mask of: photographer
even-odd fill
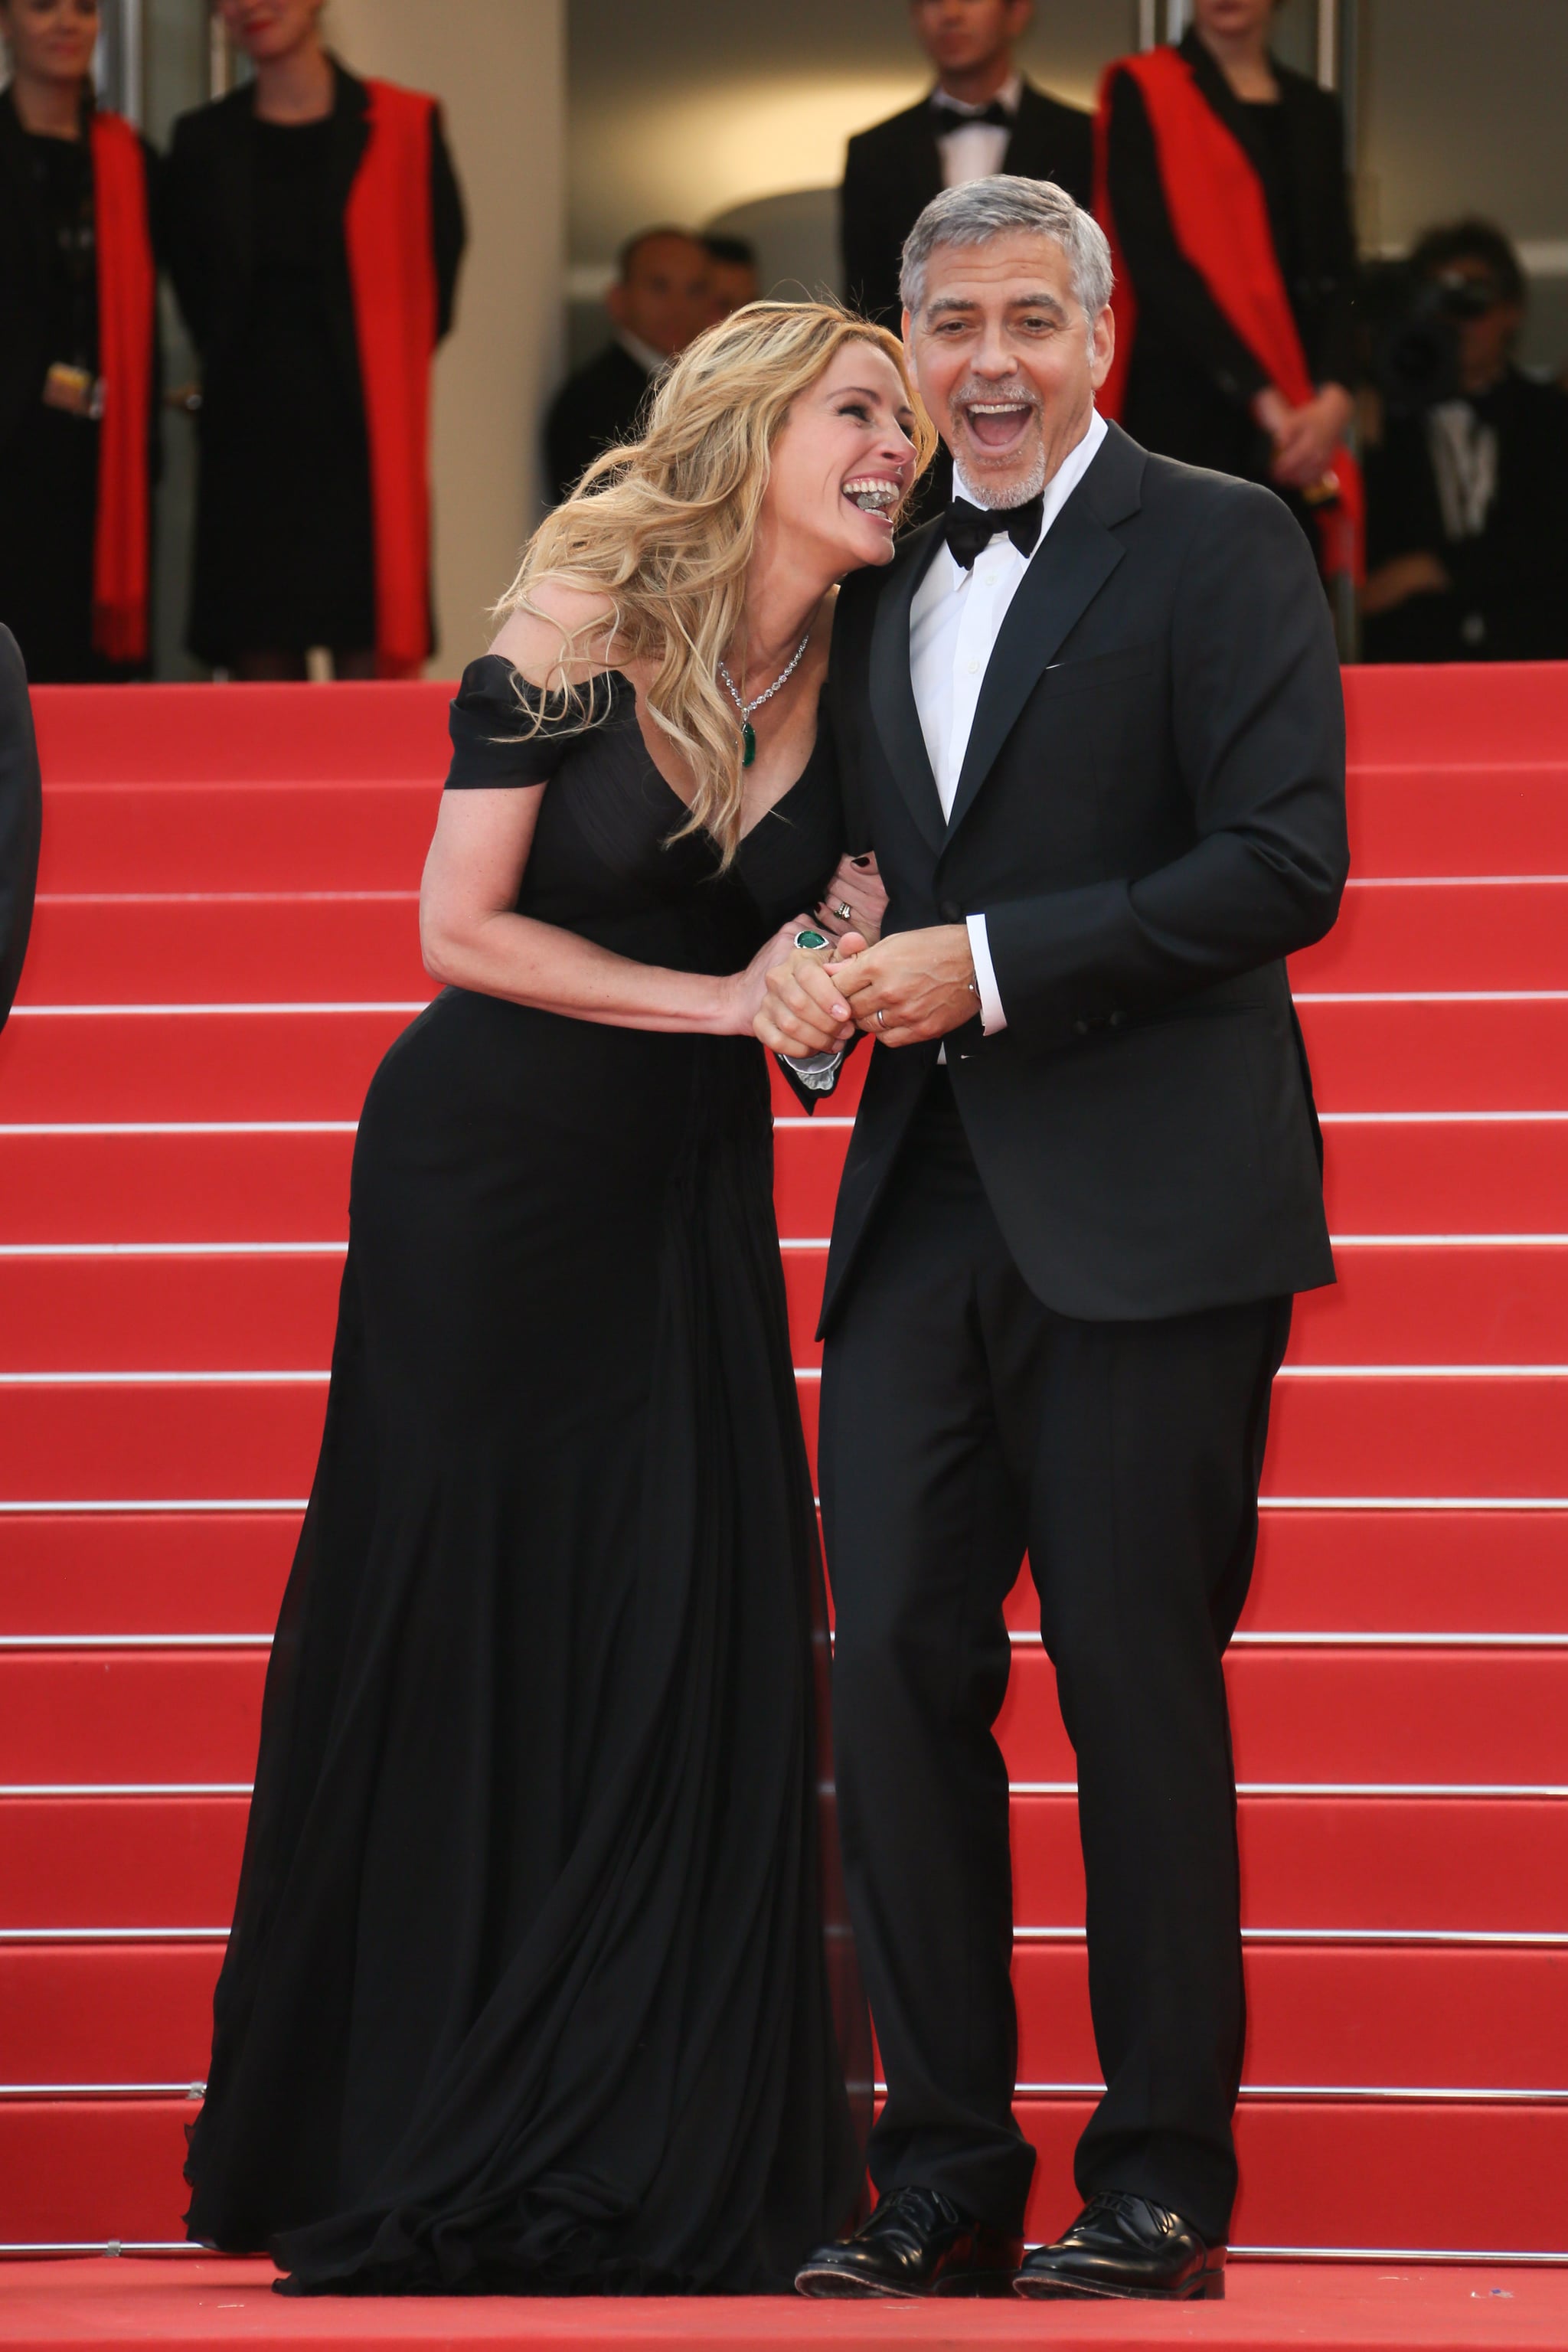
[[[1364,658],[1377,662],[1568,659],[1568,394],[1524,375],[1511,358],[1525,317],[1526,286],[1518,257],[1500,229],[1470,219],[1427,232],[1411,255],[1402,315],[1384,331],[1376,364],[1384,414],[1381,436],[1366,452],[1369,570],[1363,598]]]

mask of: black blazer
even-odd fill
[[[1288,511],[1262,488],[1152,457],[1114,426],[1018,586],[987,671],[950,824],[944,825],[911,689],[910,604],[940,541],[936,525],[914,534],[887,569],[853,574],[840,594],[826,703],[846,789],[848,837],[878,852],[894,931],[984,915],[1007,1028],[984,1039],[977,1019],[947,1039],[953,1092],[987,1196],[1025,1280],[1057,1312],[1097,1321],[1161,1318],[1310,1288],[1333,1279],[1310,1076],[1282,958],[1323,935],[1334,919],[1347,870],[1342,696],[1329,614],[1305,540]],[[841,1307],[862,1241],[938,1050],[934,1043],[873,1052],[835,1216],[823,1328]]]
[[[863,314],[898,330],[900,323],[899,266],[902,245],[920,213],[943,189],[942,168],[930,98],[849,139],[840,199],[840,235],[845,299]],[[1092,202],[1092,123],[1090,116],[1047,95],[1026,80],[1002,169],[1009,173],[1057,182],[1084,207]]]
[[[547,414],[544,436],[547,480],[557,500],[566,499],[590,463],[607,446],[637,437],[642,408],[650,390],[650,377],[619,341],[614,341],[572,374],[559,389]]]
[[[1108,187],[1119,245],[1139,310],[1124,413],[1128,430],[1151,448],[1189,462],[1259,479],[1267,478],[1270,444],[1248,415],[1248,404],[1268,379],[1219,310],[1199,273],[1179,250],[1169,219],[1148,112],[1131,76],[1123,74],[1113,85],[1108,139]],[[1289,299],[1314,383],[1356,381],[1353,310],[1356,253],[1346,168],[1342,113],[1336,96],[1272,59],[1280,94],[1278,112],[1237,100],[1218,65],[1194,32],[1180,45],[1205,100],[1250,156],[1262,183]],[[1269,139],[1262,117],[1277,121],[1279,137]]]
[[[41,835],[41,792],[38,762],[25,669],[17,646],[9,630],[0,625],[0,1027],[7,1018],[20,979],[32,917]]]
[[[187,327],[203,361],[209,391],[217,388],[246,335],[254,260],[255,207],[252,191],[251,89],[246,86],[177,119],[169,153],[160,176],[158,241]],[[432,125],[431,180],[433,257],[437,289],[437,335],[443,339],[450,328],[466,232],[464,207],[437,112]],[[342,210],[369,140],[367,86],[333,60],[335,92],[332,120],[332,178]],[[328,287],[328,318],[333,346],[349,382],[359,383],[359,365],[352,289],[344,248]]]

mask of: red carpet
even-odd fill
[[[1169,2346],[1215,2347],[1215,2352],[1268,2352],[1285,2343],[1304,2352],[1523,2352],[1523,2347],[1560,2347],[1568,2337],[1568,2273],[1540,2269],[1258,2263],[1232,2268],[1225,2303],[1152,2310],[1133,2305],[949,2303],[921,2307],[804,2303],[792,2298],[697,2301],[294,2301],[271,2294],[263,2263],[125,2261],[17,2263],[0,2273],[0,2338],[15,2352],[152,2342],[171,2347],[342,2347],[342,2352],[381,2352],[381,2347],[516,2345],[530,2352],[675,2352],[675,2347],[773,2347],[773,2352],[869,2352],[890,2342],[949,2352],[1005,2352],[1044,2344],[1089,2352],[1150,2352]]]
[[[1423,2256],[1568,2256],[1568,671],[1354,674],[1351,679],[1354,875],[1341,925],[1294,972],[1323,1109],[1341,1287],[1302,1303],[1270,1439],[1259,1575],[1233,1659],[1252,2025],[1242,2111],[1239,2245],[1286,2254],[1384,2253],[1381,2265],[1238,2265],[1226,2305],[1180,2313],[1036,2306],[889,2313],[781,2305],[298,2306],[258,2292],[256,2272],[223,2265],[26,2263],[0,2272],[0,2337],[19,2342],[521,2336],[532,2341],[863,2341],[893,2326],[931,2341],[1465,2346],[1568,2343],[1568,2272],[1400,2267]],[[353,1124],[374,1062],[425,996],[414,901],[445,757],[442,688],[47,691],[37,698],[47,793],[42,898],[21,1003],[0,1049],[0,2242],[14,2250],[176,2240],[184,2127],[205,2063],[208,2002],[237,1871],[267,1641],[317,1445],[342,1244]],[[1023,2120],[1042,2154],[1030,2229],[1043,2235],[1071,2213],[1070,2147],[1094,2091],[1069,1753],[1025,1590],[1012,1604],[1016,1670],[1002,1727],[1015,1792]],[[778,1194],[807,1429],[816,1422],[814,1308],[853,1096],[810,1126],[779,1091]]]

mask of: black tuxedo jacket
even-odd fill
[[[1307,542],[1289,511],[1263,488],[1152,457],[1114,426],[1020,583],[989,663],[950,823],[944,824],[912,693],[909,644],[910,604],[940,541],[937,524],[912,535],[887,569],[853,574],[839,596],[826,706],[846,789],[847,837],[877,850],[894,932],[984,914],[1007,1028],[986,1038],[977,1019],[947,1039],[952,1089],[987,1196],[1025,1280],[1048,1307],[1093,1321],[1161,1318],[1309,1288],[1332,1280],[1310,1078],[1282,959],[1328,931],[1347,875],[1342,696],[1330,618]],[[934,1043],[873,1052],[835,1216],[823,1328],[842,1306],[864,1236],[938,1051]]]
[[[920,213],[943,188],[942,172],[929,98],[849,140],[840,201],[840,234],[846,298],[852,307],[898,331],[900,323],[899,266],[902,245]],[[1092,121],[1087,113],[1057,100],[1026,80],[1002,168],[1008,173],[1055,181],[1086,208],[1092,201]]]
[[[41,833],[41,796],[39,770],[25,669],[18,648],[8,629],[0,625],[0,1027],[7,1017],[19,982],[32,918]]]
[[[544,436],[547,478],[558,500],[566,499],[588,466],[605,447],[637,438],[641,414],[651,390],[651,379],[636,359],[617,341],[614,341],[572,374],[557,392],[547,415]]]

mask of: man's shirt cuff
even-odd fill
[[[973,913],[965,919],[980,999],[983,1033],[989,1036],[1007,1027],[1007,1017],[1002,1003],[988,942],[985,916]]]

